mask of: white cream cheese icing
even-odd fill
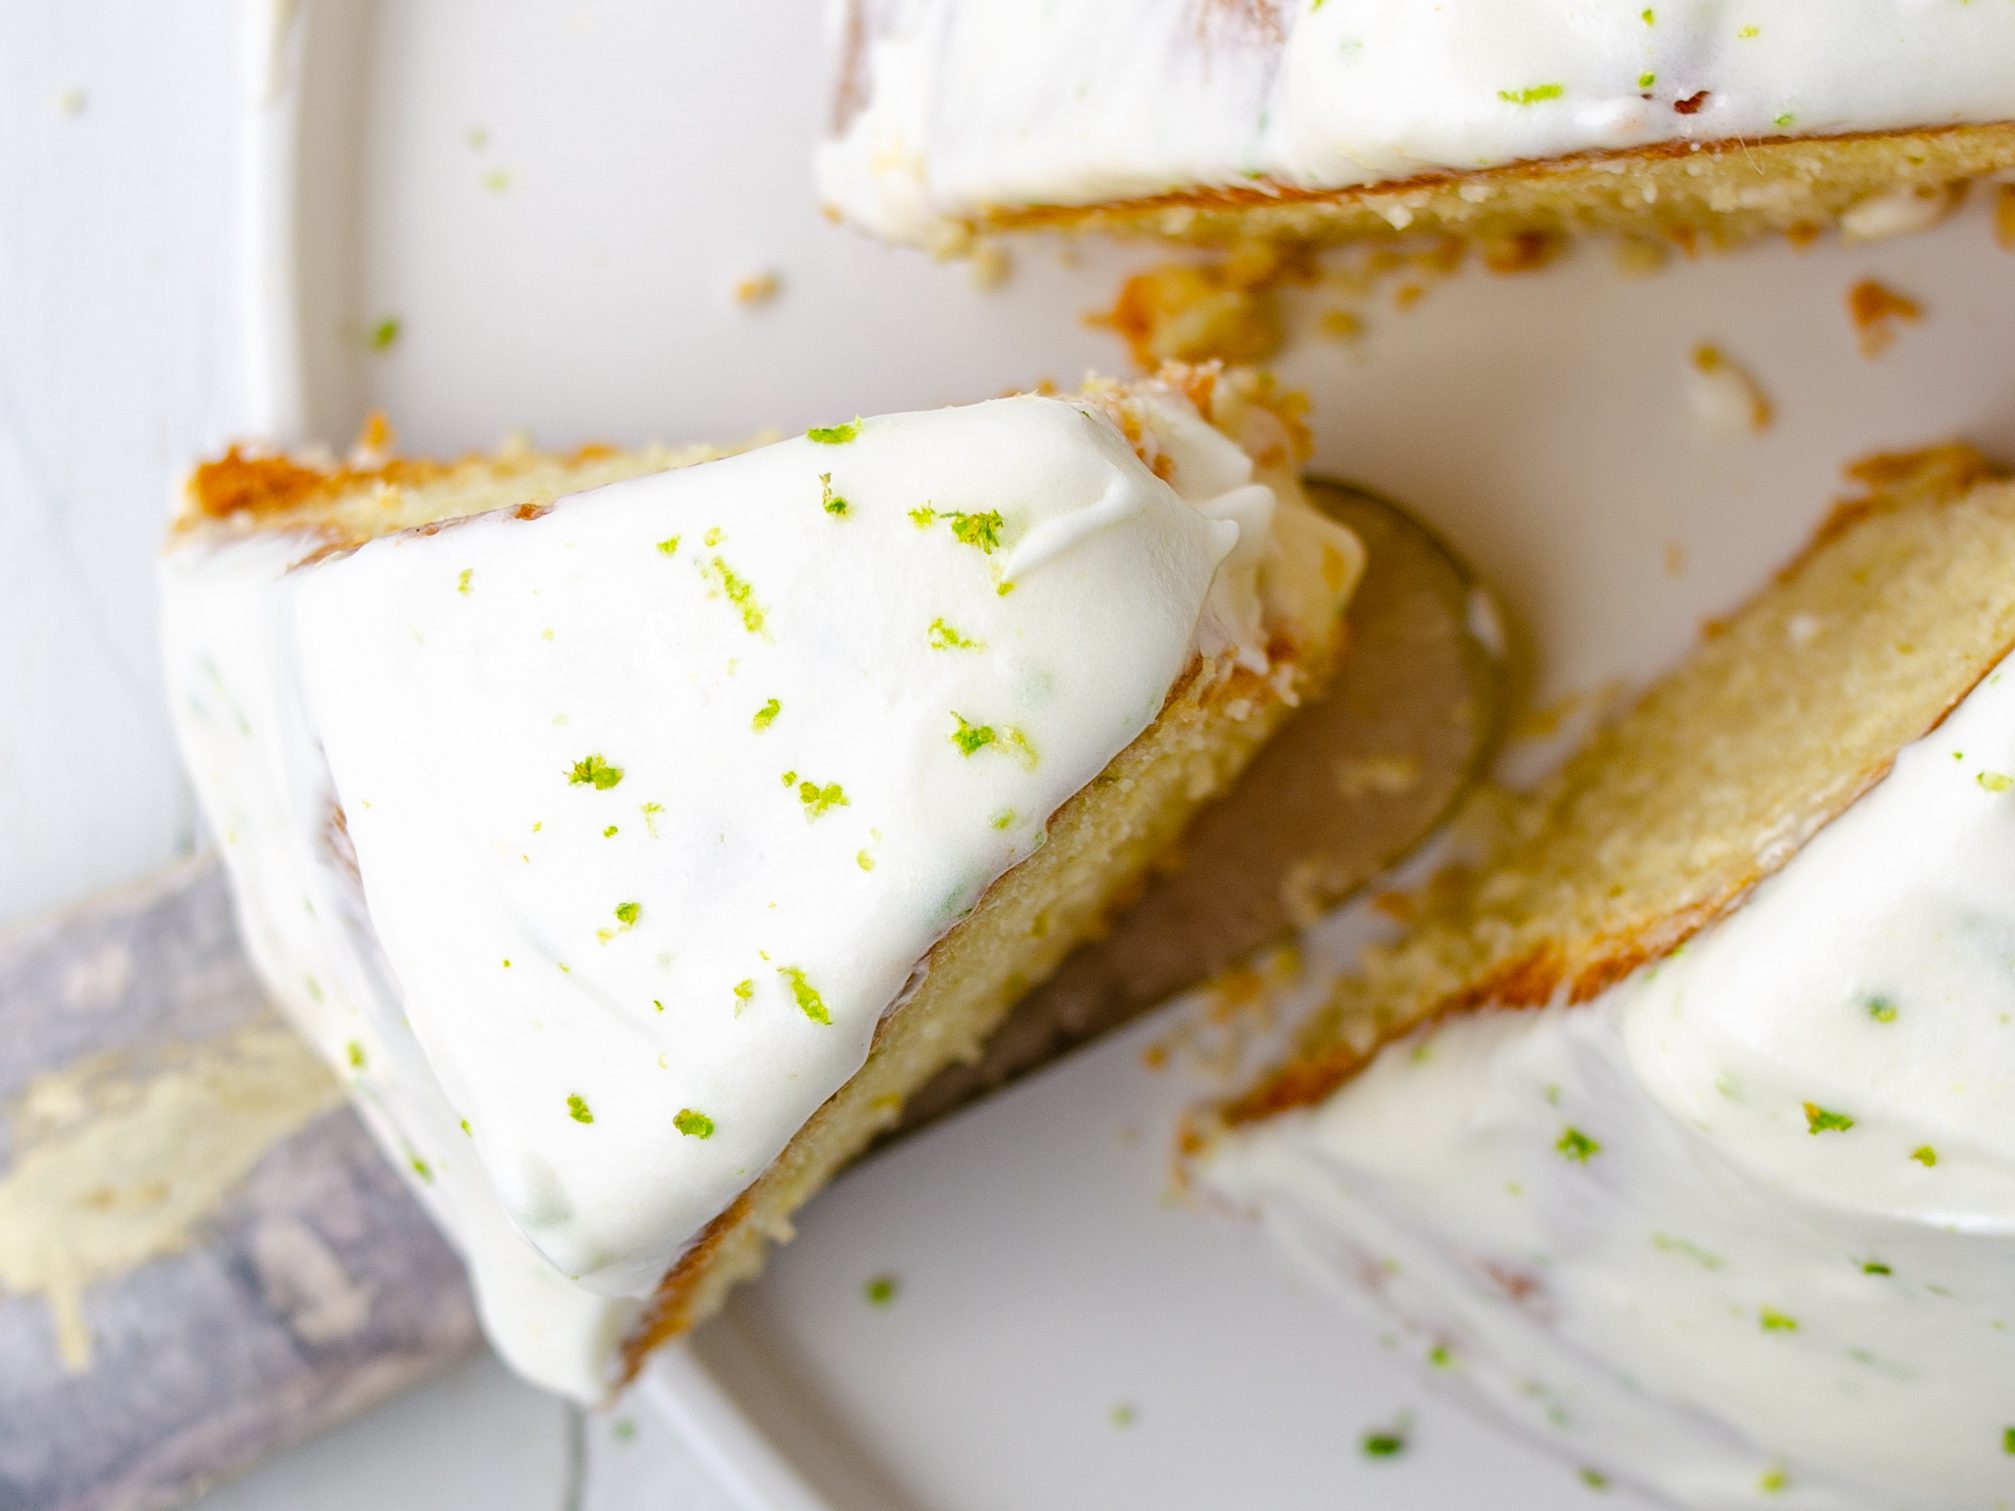
[[[1207,1188],[1253,1209],[1307,1269],[1404,1324],[1454,1381],[1586,1463],[1693,1507],[1980,1508],[2015,1506],[2015,669],[2004,663],[1861,800],[1823,829],[1726,919],[1585,1005],[1462,1016],[1392,1047],[1324,1104],[1227,1135],[1200,1171]]]
[[[1996,121],[2015,117],[2015,8],[1994,0],[1673,0],[1650,6],[1570,0],[983,0],[833,0],[827,14],[841,68],[839,126],[817,157],[823,198],[853,222],[891,238],[929,242],[945,224],[996,206],[1077,205],[1262,181],[1299,189],[1333,189],[1603,149]]]
[[[507,511],[383,539],[289,571],[312,543],[291,535],[200,540],[170,553],[164,571],[167,657],[184,750],[235,881],[248,948],[283,1005],[349,1081],[368,1122],[468,1257],[490,1335],[520,1371],[584,1399],[607,1391],[613,1350],[666,1270],[866,1058],[872,1034],[935,941],[1042,838],[1047,818],[1145,728],[1196,655],[1265,664],[1260,615],[1293,581],[1276,541],[1321,526],[1304,507],[1280,510],[1249,456],[1168,391],[1133,402],[1164,483],[1096,402],[1029,397],[846,424],[723,460],[599,488],[526,519]]]

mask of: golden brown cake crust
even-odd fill
[[[1943,188],[2015,169],[2015,122],[1826,136],[1666,144],[1596,152],[1464,172],[1435,172],[1369,185],[1319,191],[1270,182],[1186,191],[1089,206],[994,206],[970,219],[971,231],[1041,229],[1147,235],[1213,246],[1257,239],[1316,244],[1385,238],[1400,234],[1457,235],[1484,241],[1540,233],[1600,232],[1667,237],[1683,244],[1726,245],[1768,232],[1808,235],[1870,198],[1913,187]]]

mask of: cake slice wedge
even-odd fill
[[[1406,1328],[1450,1379],[1602,1475],[1646,1486],[1683,1505],[1987,1506],[2005,1495],[2015,1427],[2005,1388],[2015,1363],[2015,800],[2015,485],[1964,447],[1864,464],[1866,496],[1840,510],[1807,551],[1519,810],[1501,847],[1430,891],[1410,933],[1369,953],[1283,1066],[1194,1129],[1188,1167],[1199,1188],[1258,1217],[1312,1273]]]
[[[1767,231],[1812,233],[1842,220],[1859,236],[1895,233],[1934,223],[1968,182],[2015,168],[2015,18],[2004,6],[1892,0],[1804,0],[1745,11],[1713,0],[1594,6],[1575,0],[1443,0],[1155,0],[1151,3],[1032,7],[1007,0],[838,0],[828,9],[836,75],[832,124],[818,158],[822,197],[832,213],[878,235],[952,251],[984,232],[1033,228],[1148,233],[1194,242],[1340,242],[1417,232],[1506,242],[1578,229],[1715,244]]]
[[[798,1206],[896,1116],[907,1093],[961,1056],[1099,920],[1334,662],[1362,550],[1300,498],[1295,411],[1258,377],[1184,368],[1159,381],[835,423],[740,455],[591,452],[333,466],[235,452],[192,475],[163,570],[168,667],[187,760],[231,871],[247,947],[275,997],[347,1082],[368,1123],[469,1260],[486,1328],[521,1372],[584,1400],[602,1396],[755,1270]]]

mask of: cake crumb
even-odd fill
[[[1327,311],[1320,317],[1317,328],[1320,335],[1327,340],[1342,343],[1355,343],[1365,335],[1365,326],[1361,318],[1352,311],[1340,308]]]
[[[1013,266],[1011,256],[999,242],[985,239],[974,246],[967,261],[967,273],[973,287],[982,292],[990,292],[1004,286],[1012,274]]]
[[[1670,259],[1671,249],[1668,243],[1648,237],[1625,237],[1615,243],[1612,252],[1613,263],[1618,272],[1627,277],[1638,278],[1648,277],[1662,270]]]
[[[1917,301],[1874,279],[1864,279],[1852,286],[1847,295],[1848,308],[1858,336],[1861,353],[1865,358],[1874,359],[1888,349],[1895,341],[1898,323],[1918,323],[1922,317],[1922,308]]]
[[[1112,329],[1127,343],[1133,362],[1143,370],[1152,370],[1167,361],[1200,362],[1216,359],[1237,365],[1262,362],[1276,353],[1284,337],[1273,289],[1265,281],[1246,283],[1236,281],[1227,263],[1170,262],[1129,276],[1111,310],[1088,317],[1088,324]]]
[[[1995,240],[2002,250],[2015,254],[2015,184],[2001,184],[1997,188],[1993,219]]]
[[[1692,353],[1691,364],[1694,375],[1689,394],[1692,410],[1709,428],[1722,433],[1741,431],[1760,434],[1772,424],[1773,406],[1759,383],[1745,366],[1727,356],[1718,346],[1703,342]]]
[[[731,285],[731,296],[737,305],[746,308],[760,306],[771,302],[781,290],[781,279],[774,271],[760,270],[740,277]]]
[[[1557,260],[1566,247],[1566,238],[1556,233],[1537,231],[1526,231],[1511,235],[1490,238],[1482,242],[1480,253],[1484,265],[1494,274],[1513,275],[1541,270]]]

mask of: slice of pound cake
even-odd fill
[[[1028,227],[1141,231],[1212,243],[1253,237],[1333,242],[1414,230],[1498,239],[1584,228],[1727,241],[1766,230],[1813,231],[1842,217],[1869,236],[1931,223],[1965,182],[2015,166],[2015,9],[1983,0],[1782,0],[1750,7],[1718,0],[1592,5],[1583,0],[1166,0],[1033,6],[1013,0],[834,0],[829,11],[837,76],[831,131],[818,159],[823,198],[833,212],[879,235],[954,250],[976,231]]]
[[[1291,1061],[1199,1129],[1189,1166],[1201,1188],[1258,1216],[1309,1270],[1407,1328],[1455,1382],[1582,1462],[1691,1506],[1952,1507],[2002,1504],[2015,1478],[2015,824],[2015,488],[1961,448],[1865,466],[1871,491],[1527,806],[1502,854],[1430,893],[1425,918],[1346,981]]]
[[[1294,413],[1255,378],[1181,369],[1156,382],[842,422],[739,455],[599,452],[327,467],[236,452],[193,473],[164,567],[167,660],[185,755],[232,874],[247,946],[275,996],[340,1074],[376,1135],[468,1258],[487,1329],[520,1371],[581,1399],[601,1396],[754,1271],[798,1206],[896,1116],[906,1094],[961,1056],[1101,918],[1335,660],[1361,549],[1301,498]]]

